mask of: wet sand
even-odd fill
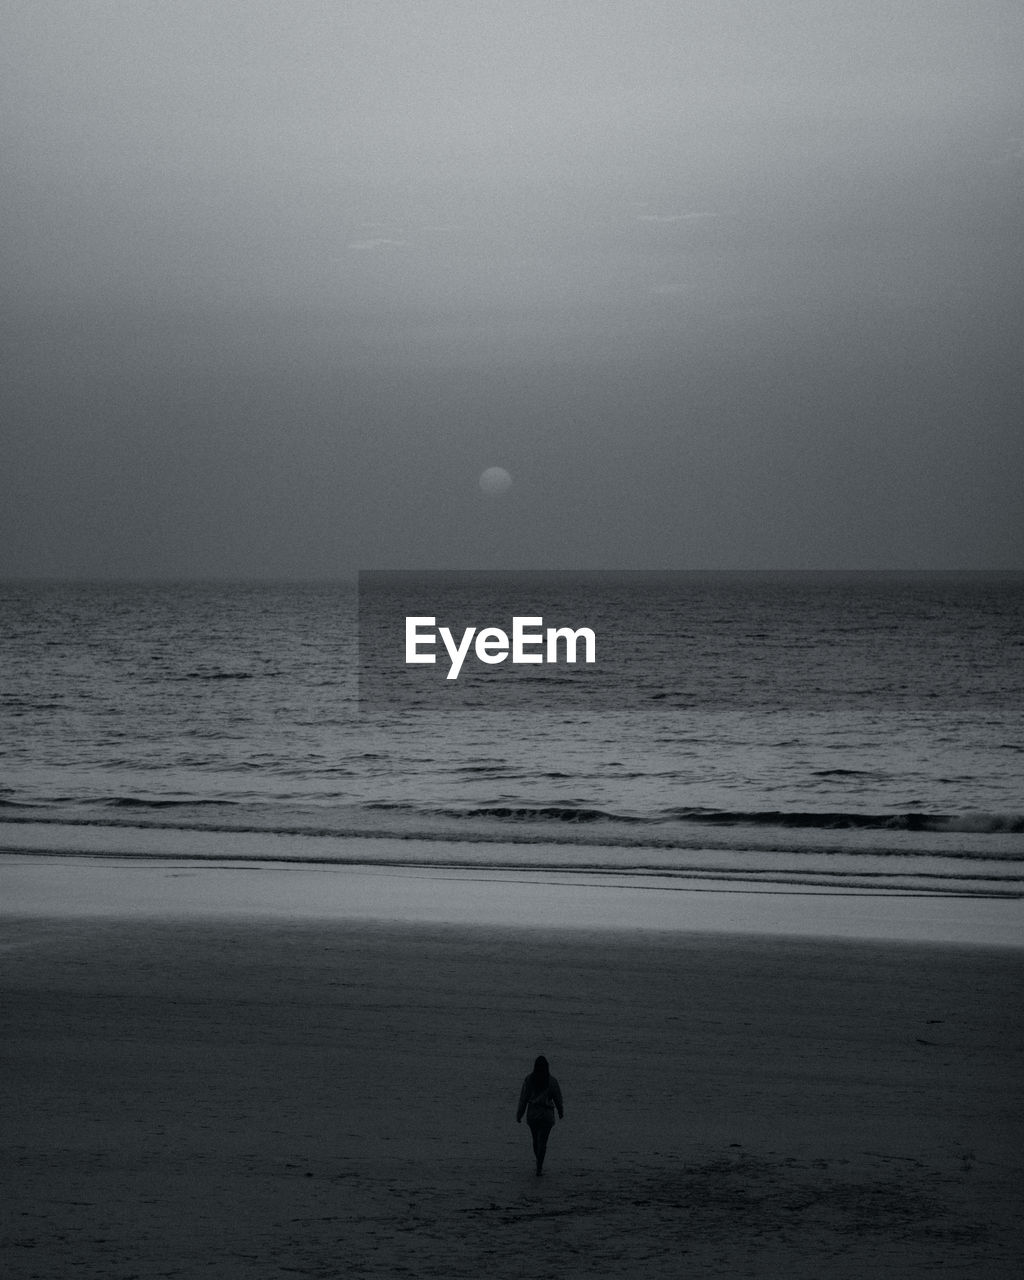
[[[56,916],[205,919],[255,919],[399,921],[410,923],[506,926],[512,923],[541,928],[733,933],[1024,947],[1024,900],[1011,897],[758,883],[735,876],[725,880],[490,866],[439,866],[437,842],[356,839],[346,842],[350,855],[388,860],[345,865],[334,862],[247,860],[238,855],[219,861],[207,852],[197,856],[136,856],[140,833],[127,829],[123,850],[72,854],[30,848],[0,852],[0,913]],[[487,845],[487,856],[499,858],[501,846]],[[530,846],[535,858],[544,859],[544,846]],[[435,865],[416,862],[426,849]],[[82,830],[102,840],[111,832]],[[472,846],[458,845],[459,857]]]
[[[1022,950],[690,932],[527,928],[340,920],[46,914],[38,911],[0,920],[3,1241],[0,1265],[6,1277],[306,1276],[581,1277],[607,1276],[1010,1277],[1023,1262]],[[527,1130],[513,1121],[521,1076],[543,1050],[565,1091],[566,1120],[553,1131],[545,1177],[534,1177]]]

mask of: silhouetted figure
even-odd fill
[[[548,1137],[555,1122],[555,1110],[560,1120],[564,1118],[563,1098],[557,1080],[551,1075],[546,1057],[542,1055],[536,1058],[533,1070],[523,1081],[515,1121],[520,1122],[525,1113],[532,1137],[537,1177],[542,1175]]]

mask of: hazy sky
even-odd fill
[[[1024,5],[1016,0],[287,0],[0,0],[0,203],[3,222],[0,576],[325,576],[374,567],[1024,567],[1024,270]],[[476,478],[494,464],[515,477],[505,495],[481,493]]]

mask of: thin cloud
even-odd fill
[[[348,250],[360,252],[376,250],[389,247],[410,247],[410,241],[388,237],[372,237],[351,241],[346,246]]]
[[[685,221],[701,220],[718,218],[720,216],[717,212],[694,211],[690,212],[665,214],[639,214],[635,216],[637,221],[650,224],[672,224]]]

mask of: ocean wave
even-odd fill
[[[264,805],[244,800],[117,797],[97,802],[31,804],[0,800],[0,831],[30,824],[57,830],[95,828],[327,840],[365,839],[460,844],[536,846],[654,852],[670,855],[701,850],[745,852],[865,856],[918,859],[936,856],[966,862],[991,860],[1002,865],[1024,862],[1022,842],[1005,838],[1024,831],[1024,815],[974,813],[959,815],[868,815],[753,812],[677,809],[646,817],[583,805],[489,805],[466,807],[419,806],[405,802],[315,806]]]
[[[49,797],[44,800],[8,799],[0,796],[0,809],[26,810],[41,815],[26,820],[39,821],[75,822],[80,819],[61,816],[51,819],[45,816],[47,810],[68,808],[85,809],[116,809],[136,810],[189,809],[201,807],[237,807],[240,801],[224,797],[211,798],[195,797],[185,799],[175,798],[124,796],[109,796],[86,801],[80,796],[69,795]]]
[[[294,825],[291,798],[280,798],[289,815],[282,826],[280,808],[275,804],[253,806],[251,796],[176,796],[114,795],[91,797],[68,795],[31,799],[0,795],[3,821],[20,822],[19,814],[39,814],[23,820],[46,820],[46,810],[59,811],[52,820],[76,822],[108,821],[111,811],[126,811],[143,823],[147,813],[178,810],[187,826],[198,826],[185,817],[190,810],[237,812],[254,820],[253,830],[319,831],[323,834],[343,834],[379,824],[381,815],[392,815],[403,824],[395,833],[405,837],[408,826],[442,823],[493,828],[496,839],[521,839],[521,828],[536,827],[545,831],[544,839],[558,842],[560,828],[587,826],[588,839],[610,844],[629,835],[628,843],[675,844],[673,833],[694,828],[752,828],[767,831],[866,831],[979,835],[1024,833],[1024,813],[975,811],[952,814],[913,811],[887,812],[717,809],[691,806],[662,808],[644,813],[577,802],[546,803],[422,804],[404,801],[371,801],[325,808],[309,806]],[[229,829],[239,829],[232,817]]]
[[[612,822],[619,823],[643,823],[645,818],[621,814],[599,808],[568,805],[489,805],[466,808],[448,808],[422,809],[418,812],[432,813],[445,818],[471,818],[494,819],[501,821],[530,821],[576,823]],[[415,806],[369,804],[366,809],[397,809],[406,808],[417,811]]]
[[[1017,833],[1024,832],[1024,814],[972,812],[957,815],[915,812],[870,814],[854,812],[778,811],[722,811],[691,809],[680,809],[671,811],[671,816],[684,821],[717,825],[749,825],[790,828],[890,830],[930,832],[994,833],[998,832]]]
[[[838,778],[855,777],[873,778],[878,776],[877,771],[835,767],[831,768],[812,770],[812,776],[825,778],[834,777]]]
[[[870,814],[855,812],[780,810],[723,810],[689,807],[670,808],[643,815],[582,805],[551,804],[489,805],[465,807],[432,807],[395,803],[372,803],[363,807],[369,810],[403,810],[454,819],[493,819],[501,822],[584,823],[645,824],[657,827],[670,821],[715,826],[745,826],[832,830],[852,829],[900,831],[982,833],[1024,833],[1024,814],[972,812],[957,815],[915,812]]]
[[[241,802],[226,798],[145,798],[126,796],[128,797],[110,797],[98,802],[105,807],[116,809],[163,809],[205,807],[236,806]]]

